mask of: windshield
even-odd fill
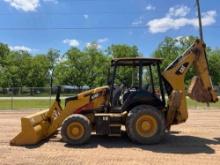
[[[132,87],[138,86],[139,82],[139,76],[138,67],[124,66],[121,66],[117,67],[116,75],[114,83],[115,85],[119,85],[120,86],[122,84],[127,85],[125,86],[130,87],[134,86]]]

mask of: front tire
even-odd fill
[[[91,126],[90,121],[86,116],[79,114],[74,114],[65,119],[62,125],[61,132],[61,134],[63,141],[69,144],[74,145],[78,145],[86,143],[90,138],[91,134]]]
[[[128,137],[134,142],[142,144],[154,144],[160,142],[160,140],[164,137],[165,131],[165,120],[163,115],[161,111],[160,111],[156,108],[152,106],[146,105],[141,105],[134,107],[128,114],[126,121],[126,129]]]

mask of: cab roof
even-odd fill
[[[150,58],[136,57],[126,58],[128,57],[124,58],[113,58],[111,62],[111,65],[114,66],[114,65],[121,66],[138,66],[143,65],[141,66],[152,65],[157,64],[162,62],[163,59],[161,58]]]

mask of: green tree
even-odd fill
[[[5,62],[5,58],[9,55],[10,51],[10,50],[7,44],[0,43],[0,66],[4,66]]]
[[[20,92],[22,92],[22,87],[26,85],[28,81],[27,75],[28,75],[31,65],[31,56],[28,52],[24,51],[12,51],[7,57],[6,62],[7,60],[7,65],[5,66],[6,76],[6,83],[4,83],[4,85],[9,84],[6,86],[19,87],[20,87]]]
[[[163,64],[162,62],[161,69],[164,70],[179,54],[179,49],[177,44],[177,40],[170,37],[166,37],[159,45],[157,49],[155,51],[153,55],[155,57],[164,59],[163,60]]]
[[[106,84],[108,70],[110,62],[110,58],[106,55],[104,55],[102,51],[98,50],[97,47],[89,47],[84,50],[86,60],[85,63],[88,69],[88,70],[86,73],[86,75],[87,79],[85,80],[87,85],[91,88],[97,86],[101,86],[105,84]]]
[[[209,68],[210,74],[212,78],[213,84],[216,85],[220,85],[220,49],[215,49],[217,50],[213,50],[209,52],[208,56]]]
[[[32,87],[42,87],[47,85],[45,84],[48,84],[47,78],[48,74],[49,66],[49,61],[46,55],[35,55],[37,56],[33,56],[31,60],[31,65],[27,76],[28,80],[27,82],[27,86]]]
[[[86,65],[85,63],[87,59],[85,58],[85,54],[78,49],[79,48],[71,47],[65,54],[65,59],[64,61],[59,63],[55,71],[57,81],[61,84],[71,85],[75,85],[79,88],[80,88],[84,85],[85,85],[86,76],[86,72],[89,70]]]
[[[7,44],[1,43],[0,44],[0,56],[1,58],[7,56],[10,52],[10,50]]]
[[[68,50],[65,54],[65,60],[58,65],[55,72],[56,73],[57,81],[58,82],[62,84],[70,85],[74,85],[78,87],[78,88],[82,88],[83,86],[87,86],[91,88],[98,86],[100,86],[106,84],[107,67],[109,64],[110,58],[103,54],[103,52],[97,49],[99,48],[92,46],[86,48],[82,51],[77,48],[73,47]]]
[[[6,67],[7,63],[6,57],[7,59],[10,52],[10,50],[8,46],[8,45],[1,43],[0,44],[0,86],[3,87],[8,86],[7,81],[7,76],[8,78],[7,73],[8,75]]]
[[[139,54],[137,46],[131,46],[123,44],[119,44],[117,45],[111,45],[111,46],[107,48],[107,54],[113,57],[114,58],[129,57],[137,57],[141,55]]]
[[[141,55],[138,50],[137,46],[122,45],[120,44],[118,45],[111,45],[107,50],[108,55],[109,55],[113,58],[134,57],[138,57],[141,56]],[[115,81],[118,85],[122,83],[122,82],[129,86],[134,85],[135,85],[136,82],[135,82],[138,72],[136,68],[130,68],[122,67],[117,70],[116,80]]]

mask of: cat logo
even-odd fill
[[[96,93],[92,95],[91,95],[90,99],[93,100],[100,96],[101,96],[102,93],[100,92],[101,93]]]
[[[177,75],[182,75],[185,71],[187,67],[189,64],[190,63],[185,63],[183,64],[182,64],[176,72]]]

